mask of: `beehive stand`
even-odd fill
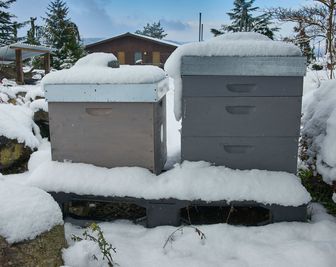
[[[302,205],[297,207],[289,206],[284,206],[273,204],[264,204],[251,201],[234,201],[229,203],[225,201],[214,201],[208,202],[200,200],[188,201],[189,200],[167,199],[148,199],[128,197],[109,197],[89,195],[80,195],[72,193],[54,192],[49,192],[59,204],[62,210],[64,218],[65,219],[69,218],[69,214],[67,209],[66,204],[72,201],[102,202],[115,203],[125,203],[137,205],[146,209],[145,226],[150,228],[165,225],[179,226],[182,222],[181,211],[184,208],[192,206],[214,206],[225,207],[229,206],[238,207],[261,207],[269,210],[270,215],[268,220],[262,224],[270,223],[281,222],[301,221],[303,222],[307,220],[307,205]],[[76,224],[84,225],[85,221],[75,221]]]

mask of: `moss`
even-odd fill
[[[0,266],[5,267],[23,267],[21,266],[30,267],[58,267],[62,265],[62,259],[61,255],[62,251],[62,248],[66,247],[66,243],[64,233],[64,227],[65,226],[61,225],[56,226],[48,232],[42,234],[33,240],[25,241],[11,245],[6,242],[4,238],[0,237]]]
[[[23,143],[18,143],[17,140],[12,140],[2,136],[0,138],[0,170],[3,174],[14,173],[18,173],[26,171],[27,163],[31,155],[32,151],[29,147],[25,147]]]
[[[299,172],[299,176],[301,179],[303,184],[307,190],[311,195],[314,202],[316,202],[320,203],[326,208],[329,213],[335,216],[336,216],[336,203],[334,203],[332,199],[333,191],[333,187],[328,184],[324,182],[321,176],[322,175],[314,175],[313,171],[309,170],[300,170]]]

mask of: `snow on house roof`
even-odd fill
[[[34,45],[22,43],[16,43],[9,45],[1,47],[0,48],[0,59],[2,62],[15,61],[16,57],[15,54],[15,50],[17,49],[21,49],[22,51],[22,60],[27,59],[32,57],[41,55],[43,54],[52,52],[54,50],[50,47],[49,47],[41,45]]]
[[[139,34],[127,32],[128,33],[126,33],[109,38],[101,40],[97,42],[86,45],[86,48],[88,48],[95,45],[107,42],[120,38],[128,36],[132,36],[135,37],[152,41],[160,44],[167,45],[171,46],[178,47],[180,44],[176,42],[165,40],[160,39],[147,36]]]

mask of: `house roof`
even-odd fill
[[[21,49],[22,51],[22,60],[27,59],[32,57],[41,55],[46,53],[50,53],[54,50],[53,49],[49,47],[40,45],[33,45],[22,43],[13,43],[15,44],[8,45],[1,47],[0,48],[0,61],[4,62],[12,61],[10,62],[15,61],[15,50],[17,49]]]
[[[93,43],[86,45],[86,48],[92,47],[93,46],[111,41],[128,36],[136,37],[137,38],[147,40],[164,45],[173,46],[173,47],[177,47],[181,44],[171,41],[169,41],[155,38],[143,35],[128,32],[120,35],[119,35]]]

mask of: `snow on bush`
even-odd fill
[[[29,109],[23,106],[17,106],[10,104],[0,104],[0,135],[4,136],[10,139],[17,139],[19,143],[23,143],[33,149],[38,147],[40,138],[38,126],[34,122],[32,118],[34,113]]]
[[[330,184],[331,183],[336,180],[336,104],[336,80],[331,80],[329,81],[322,81],[321,86],[317,89],[312,91],[306,95],[304,99],[302,125],[303,125],[301,134],[307,146],[307,151],[306,151],[308,158],[307,163],[312,166],[316,165],[316,171],[322,175],[324,181]]]
[[[217,167],[205,162],[185,162],[158,176],[145,169],[137,167],[122,167],[109,169],[81,163],[64,163],[49,161],[45,161],[35,168],[30,175],[28,184],[39,187],[44,190],[49,191],[107,196],[134,197],[150,199],[171,198],[186,200],[196,200],[215,201],[219,200],[236,201],[252,200],[267,204],[280,204],[286,206],[298,206],[308,203],[311,199],[310,195],[301,184],[299,179],[295,175],[283,172],[277,172],[258,170],[234,170],[224,167]]]
[[[191,43],[179,46],[171,55],[165,63],[165,69],[174,80],[175,88],[175,98],[174,109],[176,120],[181,120],[181,111],[182,83],[180,71],[181,67],[181,58],[184,56],[301,56],[301,52],[299,48],[292,44],[278,41],[274,41],[263,35],[258,33],[248,32],[244,32],[240,33],[228,33],[203,42]]]
[[[35,112],[39,110],[44,110],[42,111],[48,112],[48,104],[46,100],[44,99],[39,99],[32,101],[29,106],[32,111]]]
[[[6,181],[0,181],[0,235],[4,237],[9,243],[14,243],[22,241],[26,239],[34,239],[37,235],[50,230],[55,226],[63,223],[61,210],[58,205],[49,194],[42,190],[37,188],[16,184]]]
[[[114,68],[108,67],[108,62],[116,60],[116,57],[111,53],[92,53],[78,60],[76,64],[72,68],[50,73],[42,79],[42,84],[78,84],[76,83],[99,84],[109,83],[116,84],[152,83],[159,81],[166,78],[166,73],[161,69],[155,66],[147,66],[139,65],[133,66],[121,65],[120,68]]]
[[[34,101],[37,97],[44,98],[44,92],[41,87],[42,86],[34,86],[34,87],[27,91],[26,95],[25,96],[25,100],[26,102],[30,101]]]

